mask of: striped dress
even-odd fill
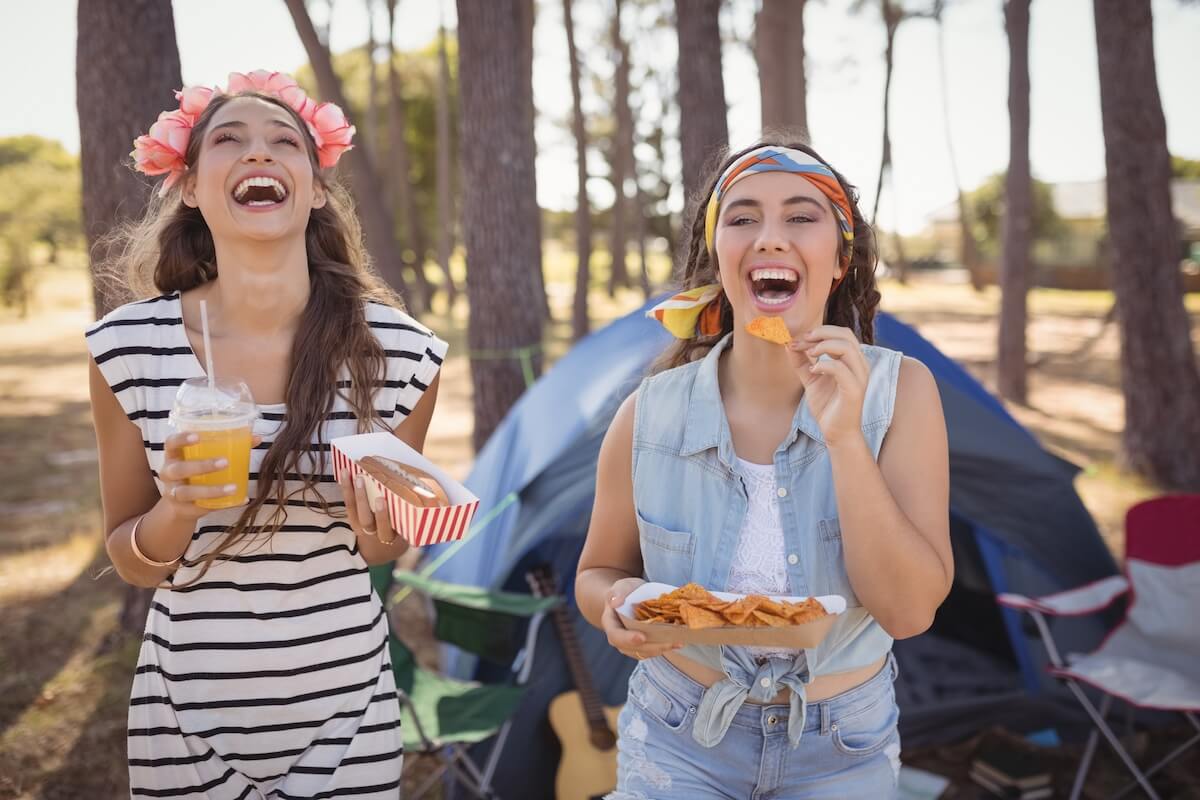
[[[287,501],[285,525],[272,537],[256,536],[229,561],[216,563],[198,583],[178,589],[158,588],[151,605],[131,694],[128,737],[131,796],[229,800],[249,798],[397,798],[403,753],[398,703],[387,648],[387,623],[348,522],[323,514],[312,496],[297,496]],[[157,483],[169,426],[167,417],[178,384],[204,374],[183,327],[179,293],[119,307],[87,330],[88,348],[130,420],[141,430],[147,461]],[[391,426],[400,424],[438,372],[447,344],[401,311],[372,303],[367,306],[368,321],[387,353],[387,373],[375,396],[375,407]],[[344,508],[328,451],[330,438],[357,432],[355,415],[339,395],[308,458],[325,457],[320,489],[335,510]],[[199,520],[182,565],[171,580],[176,586],[186,583],[200,571],[189,563],[214,546],[240,509],[213,512]],[[285,405],[260,405],[254,432],[264,437],[251,459],[251,495],[264,453],[285,422]],[[298,488],[297,475],[288,475],[288,489]]]

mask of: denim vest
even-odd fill
[[[633,487],[645,579],[677,585],[693,581],[715,591],[726,587],[741,525],[749,504],[746,489],[735,467],[736,457],[718,383],[718,360],[733,338],[727,335],[701,360],[647,378],[640,387],[636,405],[633,451]],[[679,654],[727,674],[705,692],[694,723],[693,736],[704,747],[719,743],[736,711],[748,697],[765,703],[785,688],[792,689],[788,737],[797,744],[805,723],[807,685],[815,676],[861,668],[889,653],[893,641],[859,602],[847,576],[830,458],[822,434],[804,398],[795,412],[791,431],[775,452],[774,460],[791,593],[798,596],[836,594],[846,597],[847,607],[818,648],[799,651],[793,657],[758,660],[741,647],[687,646]],[[862,434],[876,459],[891,421],[902,353],[865,344],[861,347],[871,369],[862,416]]]

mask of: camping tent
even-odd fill
[[[949,435],[951,478],[951,524],[956,570],[955,585],[929,633],[896,644],[901,676],[896,684],[906,745],[948,737],[993,719],[1042,728],[1063,706],[1045,700],[1032,712],[1028,699],[1053,697],[1052,684],[1043,676],[1045,658],[1037,639],[1014,615],[995,606],[994,595],[1002,590],[1041,595],[1112,575],[1117,568],[1072,485],[1077,468],[1045,451],[977,381],[908,326],[882,313],[875,324],[878,343],[919,359],[933,371],[941,394]],[[668,342],[669,336],[640,310],[615,322],[580,342],[520,399],[482,450],[467,483],[482,501],[476,536],[431,553],[439,579],[526,592],[525,571],[536,565],[550,565],[557,575],[594,680],[609,705],[620,705],[633,663],[608,646],[602,634],[583,621],[573,603],[573,578],[592,506],[597,451],[612,416]],[[495,783],[513,797],[548,797],[559,749],[544,717],[549,700],[572,686],[553,626],[543,628],[534,679],[509,741],[523,743],[504,759]],[[1067,650],[1087,648],[1104,632],[1100,621],[1066,620],[1055,633]],[[490,666],[452,657],[450,670],[486,676]]]

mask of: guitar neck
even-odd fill
[[[568,613],[564,606],[559,606],[552,613],[559,633],[567,663],[590,725],[608,725],[603,712],[603,705],[586,665],[584,656]]]

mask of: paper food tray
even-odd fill
[[[334,438],[331,442],[335,473],[339,481],[347,471],[352,480],[359,475],[363,477],[368,500],[374,502],[375,497],[384,496],[393,529],[413,546],[418,547],[461,539],[466,533],[478,507],[479,499],[435,464],[390,433],[378,432]],[[450,502],[448,506],[430,508],[414,506],[393,493],[358,466],[357,461],[368,456],[387,457],[426,471],[439,481]]]
[[[660,596],[678,587],[662,583],[645,583],[627,596],[623,605],[617,610],[626,628],[643,632],[649,642],[709,645],[763,646],[796,649],[809,649],[817,646],[829,631],[838,615],[846,611],[846,600],[840,595],[820,596],[816,598],[825,608],[829,615],[804,624],[781,627],[726,626],[703,629],[691,629],[683,625],[643,622],[634,618],[634,607],[637,603]],[[712,590],[713,595],[723,600],[737,600],[747,595]],[[808,598],[796,596],[769,596],[772,600],[798,602]]]

